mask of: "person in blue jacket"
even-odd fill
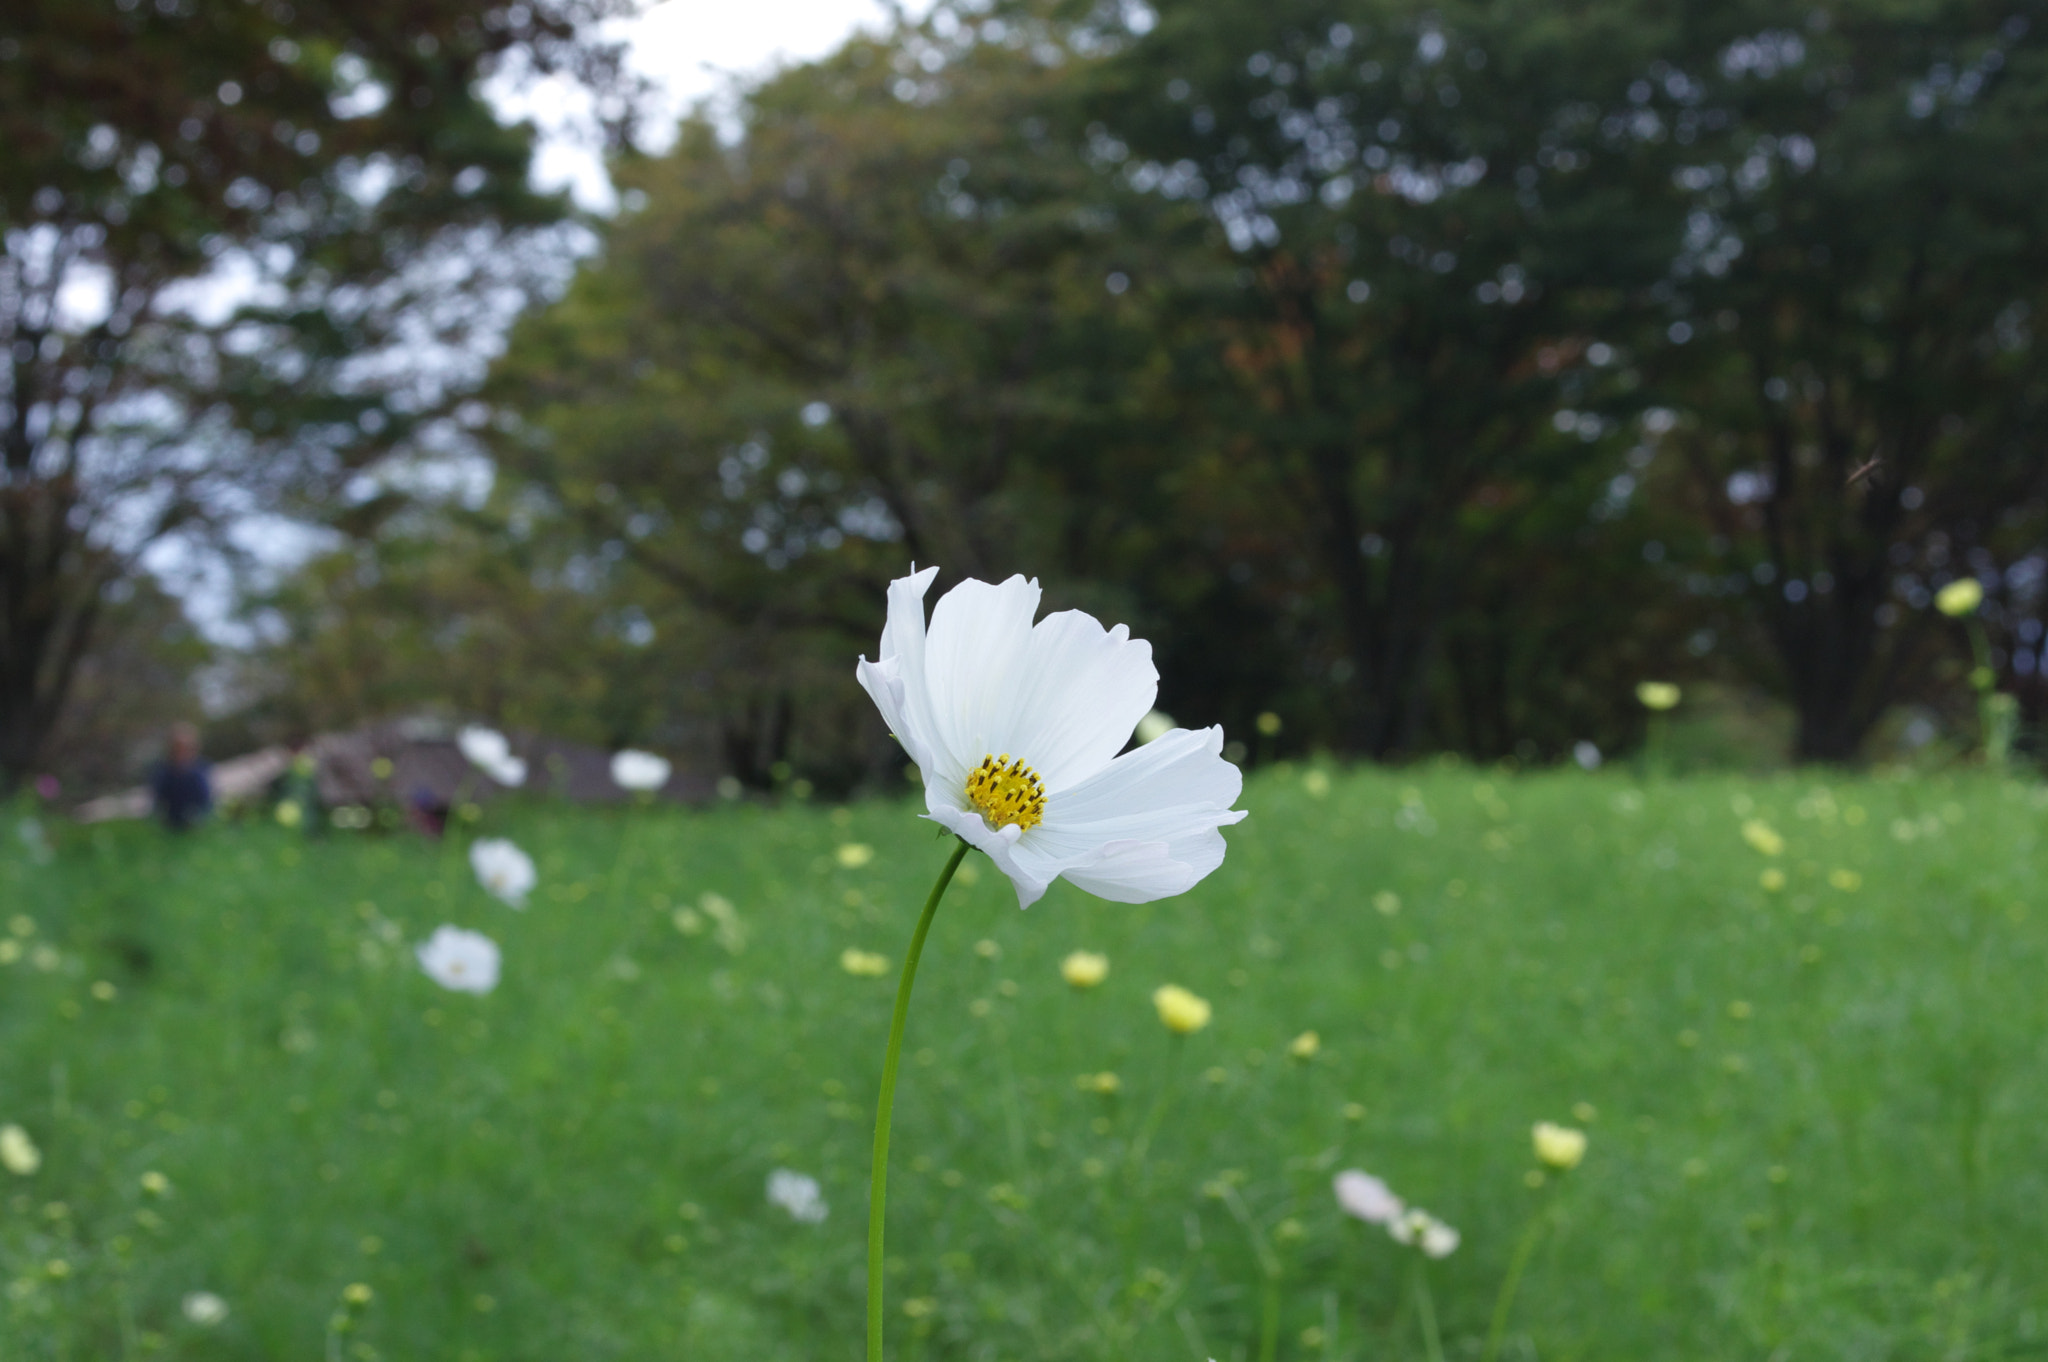
[[[201,758],[197,730],[192,724],[180,722],[171,729],[166,755],[152,770],[149,783],[154,813],[166,828],[174,832],[184,832],[204,820],[211,811],[213,798],[210,766]]]

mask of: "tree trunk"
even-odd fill
[[[62,707],[72,677],[90,639],[107,567],[107,556],[90,548],[69,521],[73,499],[61,486],[34,482],[0,490],[0,798],[12,792],[33,770]]]

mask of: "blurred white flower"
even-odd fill
[[[19,1176],[31,1175],[39,1169],[42,1159],[41,1153],[24,1128],[17,1124],[0,1125],[0,1166]]]
[[[470,850],[472,868],[481,886],[494,896],[514,908],[524,908],[526,898],[537,882],[537,873],[532,859],[512,842],[501,838],[484,838],[473,843]]]
[[[523,785],[527,772],[526,761],[512,754],[508,739],[499,731],[476,725],[463,727],[458,736],[458,746],[467,759],[497,783],[511,787]]]
[[[483,994],[490,992],[498,982],[500,970],[500,950],[494,942],[481,934],[444,924],[427,941],[416,948],[416,955],[424,972],[437,983],[450,990]]]
[[[1334,1178],[1334,1193],[1343,1211],[1370,1224],[1390,1226],[1404,1214],[1405,1206],[1384,1181],[1360,1170],[1345,1170]]]
[[[672,772],[672,765],[668,760],[655,754],[626,748],[613,755],[611,762],[611,774],[615,783],[626,790],[638,792],[658,791],[667,785]]]
[[[1038,585],[1018,575],[998,585],[965,580],[937,602],[927,629],[923,600],[938,569],[930,568],[892,582],[878,660],[858,663],[858,678],[923,778],[929,817],[988,855],[1013,882],[1021,908],[1036,902],[1057,877],[1113,902],[1142,903],[1186,892],[1221,864],[1226,848],[1219,829],[1246,816],[1230,807],[1241,791],[1241,773],[1221,757],[1223,730],[1171,729],[1143,747],[1122,751],[1157,697],[1157,677],[1149,645],[1076,610],[1056,613],[1033,625],[1041,597]]]
[[[1459,1232],[1441,1221],[1432,1219],[1422,1229],[1421,1246],[1426,1255],[1434,1259],[1441,1259],[1450,1255],[1459,1247],[1461,1240]]]
[[[1395,1241],[1404,1245],[1417,1246],[1430,1258],[1439,1259],[1446,1257],[1456,1250],[1462,1240],[1458,1231],[1419,1208],[1409,1208],[1386,1225],[1388,1233]]]
[[[509,741],[500,731],[477,725],[469,725],[459,731],[457,745],[467,760],[481,767],[489,766],[502,761],[511,755]]]
[[[1599,768],[1603,760],[1603,755],[1597,745],[1589,740],[1582,740],[1574,744],[1572,751],[1574,761],[1584,770],[1591,771]]]
[[[820,1184],[809,1176],[786,1169],[777,1169],[770,1174],[767,1185],[767,1197],[771,1204],[781,1207],[800,1223],[816,1224],[826,1220],[830,1208],[822,1197]]]
[[[196,1291],[187,1294],[182,1300],[182,1312],[187,1320],[202,1327],[213,1327],[224,1321],[229,1312],[229,1307],[222,1297],[210,1291]]]

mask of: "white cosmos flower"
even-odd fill
[[[924,779],[929,816],[987,854],[1012,881],[1022,907],[1030,907],[1059,876],[1104,899],[1137,904],[1186,892],[1221,863],[1226,847],[1218,829],[1246,816],[1230,807],[1241,790],[1241,774],[1221,757],[1222,731],[1173,729],[1120,756],[1136,726],[1152,708],[1158,684],[1149,645],[1076,610],[1056,613],[1033,625],[1041,589],[1019,575],[997,585],[965,580],[937,602],[927,631],[922,600],[938,569],[929,568],[892,582],[878,661],[860,660],[857,675]]]
[[[526,897],[537,883],[537,873],[532,859],[512,842],[501,838],[484,838],[473,843],[470,850],[470,861],[481,887],[513,908],[524,908]]]
[[[499,784],[514,788],[523,784],[527,774],[526,761],[512,754],[508,738],[498,731],[478,725],[469,725],[459,731],[457,743],[465,758]]]
[[[500,969],[500,950],[494,942],[481,934],[443,924],[427,941],[416,948],[416,955],[424,972],[437,983],[450,990],[483,994],[490,992],[498,982]]]
[[[648,752],[626,749],[614,754],[611,760],[611,774],[615,783],[628,791],[647,792],[659,790],[668,783],[672,770],[671,764],[667,759]]]
[[[1402,1217],[1406,1209],[1403,1202],[1381,1179],[1356,1169],[1340,1172],[1334,1180],[1334,1192],[1342,1210],[1368,1223],[1389,1226]]]
[[[816,1224],[826,1220],[830,1208],[822,1197],[820,1184],[809,1176],[786,1169],[777,1169],[770,1174],[767,1186],[767,1197],[769,1201],[785,1210],[799,1223]]]
[[[1409,1208],[1386,1224],[1387,1232],[1396,1242],[1410,1246],[1418,1246],[1426,1256],[1436,1260],[1447,1257],[1459,1247],[1461,1236],[1457,1230],[1420,1208]]]

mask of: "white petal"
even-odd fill
[[[1242,776],[1238,768],[1220,758],[1224,737],[1220,726],[1196,731],[1177,729],[1148,744],[1124,753],[1089,779],[1047,801],[1046,824],[1065,827],[1118,820],[1140,814],[1186,807],[1228,808],[1242,791]]]
[[[892,581],[888,590],[888,611],[876,663],[861,659],[856,676],[876,703],[893,733],[920,768],[930,774],[937,744],[927,677],[927,642],[923,598],[939,571],[933,566]]]
[[[1176,731],[1122,756],[1074,790],[1047,801],[1045,822],[1024,835],[1012,857],[1021,875],[1048,880],[1063,874],[1082,889],[1117,902],[1144,902],[1185,892],[1221,864],[1226,846],[1216,828],[1242,820],[1246,813],[1228,808],[1241,789],[1241,773],[1220,758],[1221,729]]]
[[[1050,793],[1071,787],[1103,768],[1121,751],[1156,699],[1158,678],[1148,642],[1131,640],[1125,625],[1107,629],[1083,611],[1064,611],[1049,616],[1032,629],[1028,647],[1009,683],[1003,728],[994,748],[1022,758],[1037,771]]]
[[[921,771],[930,771],[930,747],[906,717],[906,688],[898,658],[870,663],[864,656],[857,664],[857,680],[873,700],[892,734]]]
[[[1200,877],[1190,866],[1175,858],[1167,842],[1123,842],[1108,843],[1090,863],[1067,868],[1064,876],[1077,887],[1096,896],[1113,902],[1144,903],[1178,895],[1193,887]],[[1223,839],[1212,832],[1218,844]]]
[[[929,817],[989,856],[998,869],[1010,879],[1018,896],[1020,909],[1030,907],[1043,896],[1055,874],[1037,874],[1034,868],[1020,864],[1016,853],[1021,831],[1014,824],[1000,830],[991,830],[979,813],[968,810],[950,808],[930,798],[928,793]]]
[[[985,756],[1003,753],[1001,743],[1009,734],[1016,687],[1032,637],[1032,622],[1041,596],[1037,582],[1015,576],[996,586],[969,578],[952,588],[934,607],[925,658],[925,671],[940,767],[950,758],[961,779]]]

